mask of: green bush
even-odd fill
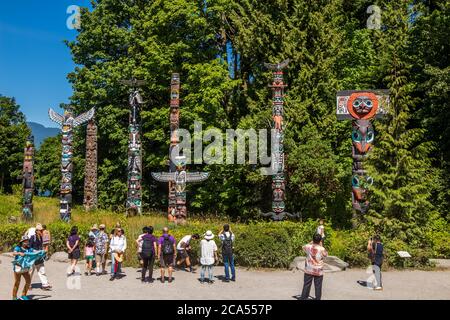
[[[287,221],[281,222],[265,222],[257,221],[246,224],[231,224],[232,230],[236,235],[235,248],[235,260],[237,265],[247,267],[264,268],[286,268],[296,256],[304,255],[301,247],[305,244],[310,242],[317,226],[316,221],[309,220],[300,223]],[[399,239],[390,239],[386,236],[382,235],[385,248],[385,267],[393,267],[397,268],[427,266],[429,258],[438,257],[449,257],[449,251],[450,236],[446,225],[440,225],[427,235],[429,240],[420,246],[408,244]],[[356,230],[333,230],[330,226],[326,226],[326,236],[325,245],[330,255],[336,255],[354,267],[365,267],[370,263],[367,254],[367,241],[375,232],[369,227],[361,227]],[[191,220],[187,225],[177,225],[169,224],[170,232],[178,242],[184,235],[197,233],[202,235],[208,230],[212,230],[216,236],[215,240],[219,248],[220,257],[220,241],[217,236],[222,226],[217,221],[209,220]],[[122,223],[128,243],[125,259],[125,266],[137,266],[138,262],[136,255],[137,250],[135,240],[141,232],[141,227],[137,227],[136,221],[122,219]],[[21,237],[30,226],[25,224],[2,224],[0,228],[0,247],[5,251],[9,251],[19,242]],[[46,225],[52,234],[52,242],[50,248],[50,254],[59,251],[66,251],[66,241],[72,225],[57,221]],[[91,225],[86,223],[77,223],[81,240],[81,249],[83,249]],[[199,248],[199,241],[193,241],[192,246],[192,260],[198,262]],[[405,261],[396,254],[399,250],[408,251],[413,257]],[[163,224],[155,226],[155,236],[160,237]],[[107,226],[107,232],[111,231],[111,226]]]

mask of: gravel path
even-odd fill
[[[270,271],[237,269],[237,282],[225,283],[216,278],[216,282],[211,285],[198,283],[199,269],[194,275],[180,270],[174,273],[174,281],[170,285],[167,281],[163,284],[156,280],[153,284],[139,282],[140,274],[137,269],[129,268],[124,268],[125,278],[109,282],[109,275],[88,277],[84,275],[67,278],[66,274],[67,264],[55,262],[46,262],[46,269],[50,282],[54,286],[51,292],[40,290],[39,279],[35,273],[33,280],[33,290],[28,294],[35,299],[109,299],[191,299],[195,300],[210,299],[259,299],[263,300],[286,299],[292,299],[299,294],[303,281],[303,273],[288,271]],[[322,299],[450,299],[450,271],[391,271],[383,273],[384,291],[373,291],[361,285],[356,281],[365,281],[370,275],[363,269],[354,269],[341,272],[325,274]],[[11,298],[12,280],[11,258],[2,256],[0,267],[0,300],[7,300]],[[214,267],[215,276],[223,276],[223,267]],[[77,280],[81,285],[81,289],[69,289],[68,286],[76,285]],[[159,277],[159,270],[155,269],[154,278]],[[81,270],[84,274],[84,264],[79,264]]]

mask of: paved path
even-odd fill
[[[126,276],[122,279],[109,282],[109,275],[97,277],[93,276],[80,276],[81,289],[68,289],[67,282],[76,279],[66,277],[67,264],[54,262],[47,262],[45,267],[54,291],[49,292],[40,290],[38,276],[34,275],[33,283],[35,288],[29,293],[35,299],[125,299],[192,299],[196,300],[209,299],[259,299],[263,300],[290,299],[299,294],[303,281],[303,273],[288,271],[255,271],[238,268],[237,273],[237,282],[225,283],[217,279],[213,285],[201,284],[197,280],[199,273],[192,274],[182,271],[175,272],[173,284],[156,282],[152,284],[142,284],[139,279],[140,275],[137,269],[129,268],[124,269]],[[360,285],[357,281],[365,281],[369,276],[364,269],[353,269],[342,272],[325,274],[323,292],[323,299],[450,299],[450,271],[392,271],[383,273],[384,291],[374,291]],[[12,287],[12,271],[10,258],[2,256],[0,267],[0,300],[10,299],[10,294]],[[221,276],[223,272],[223,267],[214,267],[215,275]],[[155,270],[154,277],[159,277],[159,270]],[[84,273],[84,266],[80,264],[80,268]]]

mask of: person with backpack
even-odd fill
[[[157,250],[157,240],[153,233],[153,226],[145,227],[143,229],[144,234],[142,235],[136,240],[138,247],[140,247],[140,257],[143,264],[142,269],[141,282],[145,284],[145,278],[147,270],[149,271],[149,283],[153,283],[153,268],[156,254]]]
[[[36,269],[41,283],[42,290],[51,290],[51,286],[48,280],[45,270],[44,262],[45,256],[41,259],[37,259],[34,264],[30,272],[31,280],[33,277],[34,272]],[[42,225],[38,223],[35,229],[35,234],[29,238],[29,247],[35,251],[39,251],[44,250],[43,239],[42,234],[43,236],[43,229]]]
[[[193,240],[197,240],[201,237],[197,234],[192,234],[194,235],[187,235],[182,238],[179,242],[177,246],[177,256],[181,258],[177,263],[177,267],[179,267],[185,262],[187,268],[189,268],[189,272],[194,272],[193,268],[192,267],[189,254],[191,250],[191,241]]]
[[[208,271],[208,283],[211,284],[213,283],[213,267],[216,261],[218,261],[217,251],[218,249],[216,244],[214,240],[214,234],[209,229],[205,234],[203,239],[200,244],[201,250],[201,256],[200,260],[201,266],[200,278],[200,282],[202,285],[205,281],[205,275],[207,269]]]
[[[169,235],[169,231],[167,227],[163,227],[163,235],[159,238],[158,245],[158,255],[160,259],[161,271],[161,282],[164,283],[165,281],[165,268],[168,268],[169,282],[170,284],[172,281],[172,276],[173,268],[176,257],[176,241],[173,236]]]
[[[28,236],[24,235],[21,239],[20,244],[14,248],[13,253],[14,259],[12,263],[13,264],[14,280],[14,284],[12,294],[12,300],[29,300],[29,297],[27,295],[29,289],[31,285],[31,279],[30,270],[34,264],[36,260],[43,259],[45,256],[45,251],[43,250],[35,251],[29,247],[29,240]],[[19,299],[17,296],[22,276],[25,280],[25,284],[23,288],[21,297]]]
[[[369,253],[369,257],[371,260],[373,271],[377,283],[373,290],[383,290],[382,283],[381,269],[383,262],[383,257],[384,259],[383,252],[384,248],[381,242],[381,238],[378,234],[369,240],[367,249]]]
[[[222,231],[219,233],[219,237],[222,243],[222,254],[225,271],[225,282],[229,282],[230,278],[229,269],[231,269],[231,282],[236,280],[234,260],[233,251],[233,244],[235,240],[234,234],[232,233],[228,224],[225,224]]]

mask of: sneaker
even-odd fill
[[[51,286],[42,286],[41,289],[46,291],[50,291],[51,290]]]
[[[230,282],[230,279],[227,278],[223,281],[227,283]]]
[[[87,271],[84,273],[86,277],[87,275],[88,277],[88,272]]]
[[[13,297],[12,300],[15,301],[20,300],[16,297]]]
[[[22,296],[17,300],[29,300],[31,299],[26,296]]]
[[[376,287],[372,290],[381,291],[383,290],[383,287],[378,287],[380,286]]]
[[[232,279],[231,277],[231,281],[235,282],[236,280],[234,276]]]
[[[172,278],[169,278],[168,281],[170,283],[172,283]]]
[[[115,276],[113,274],[109,280],[111,281],[115,280]]]
[[[200,280],[200,284],[204,284],[206,282],[204,280]]]

